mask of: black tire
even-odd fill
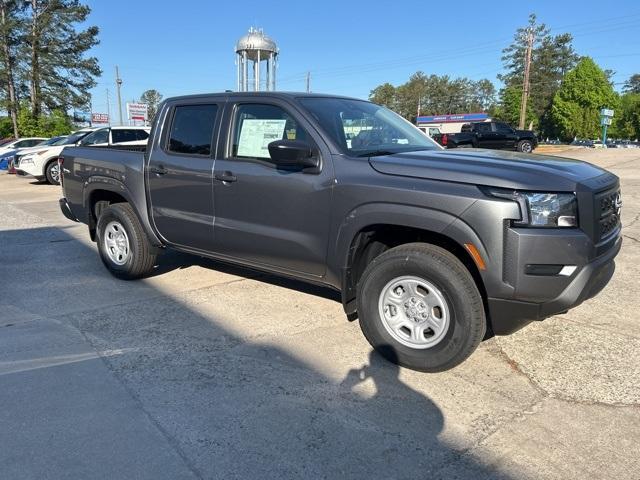
[[[55,159],[47,163],[45,170],[45,177],[48,183],[54,185],[60,185],[59,178],[59,166],[56,158]],[[57,169],[57,174],[56,172]]]
[[[437,372],[447,370],[460,364],[471,355],[484,337],[486,329],[486,319],[482,297],[469,271],[457,257],[442,248],[433,245],[421,243],[411,243],[392,248],[374,259],[367,267],[359,281],[357,302],[361,329],[369,342],[377,351],[390,361],[409,368],[426,372]],[[447,303],[449,311],[449,324],[440,341],[434,345],[423,349],[415,348],[405,345],[392,336],[384,325],[378,305],[380,296],[386,285],[393,280],[404,276],[414,276],[426,280],[439,289]]]
[[[526,139],[518,142],[517,146],[517,150],[518,152],[527,153],[532,153],[534,149],[533,144],[531,140],[526,140]]]
[[[111,274],[118,278],[128,280],[141,278],[149,274],[155,267],[158,250],[151,245],[138,219],[131,206],[127,203],[116,203],[102,210],[97,222],[96,236],[100,258]],[[109,255],[105,240],[106,230],[112,222],[116,222],[124,231],[128,240],[128,256],[123,258],[124,264],[117,264]]]

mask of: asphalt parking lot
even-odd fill
[[[584,150],[562,153],[604,166],[622,178],[624,241],[613,282],[597,297],[566,314],[533,324],[514,335],[486,340],[469,360],[451,372],[426,374],[395,367],[373,355],[356,322],[347,322],[336,294],[325,290],[181,254],[166,255],[155,276],[135,283],[115,280],[102,265],[84,226],[67,221],[57,207],[60,188],[2,174],[0,187],[0,479],[18,479],[347,478],[566,479],[603,478],[640,479],[640,337],[637,320],[640,307],[640,150]]]

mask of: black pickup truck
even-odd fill
[[[460,133],[454,134],[444,134],[439,138],[439,143],[448,148],[466,147],[509,150],[530,153],[537,147],[538,141],[534,132],[529,130],[517,130],[505,123],[501,122],[478,122],[463,125]]]
[[[162,258],[157,255],[168,247],[318,284],[340,291],[347,318],[358,318],[366,339],[381,353],[403,365],[424,371],[439,371],[453,367],[469,356],[488,332],[508,334],[529,323],[567,310],[596,295],[610,280],[621,241],[619,178],[589,163],[566,159],[484,150],[444,150],[408,122],[387,109],[365,101],[341,97],[306,94],[266,92],[213,94],[172,98],[160,105],[145,153],[109,148],[66,147],[60,158],[64,196],[59,203],[67,218],[86,223],[105,266],[116,276],[128,280],[146,276]]]

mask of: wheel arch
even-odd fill
[[[341,268],[341,287],[343,308],[351,320],[357,318],[356,303],[356,296],[358,281],[370,261],[385,251],[399,245],[415,242],[422,242],[437,245],[453,253],[469,270],[482,296],[486,307],[487,293],[480,269],[465,246],[470,243],[476,247],[484,261],[489,262],[485,247],[472,229],[461,221],[459,217],[442,211],[403,205],[384,205],[382,211],[379,205],[373,208],[377,213],[369,215],[363,212],[358,215],[362,221],[344,225],[339,234],[336,247],[340,254]]]
[[[150,242],[154,246],[162,246],[162,243],[156,235],[151,226],[146,215],[141,216],[139,207],[134,200],[134,197],[123,182],[109,177],[91,177],[85,185],[83,196],[83,207],[87,213],[87,221],[91,238],[95,242],[97,219],[96,205],[100,202],[104,202],[108,205],[115,203],[127,203],[131,205],[133,210]]]
[[[42,170],[42,175],[46,177],[46,171],[49,165],[58,159],[59,155],[55,155],[55,156],[50,157],[43,161]]]

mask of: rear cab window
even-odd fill
[[[218,104],[198,104],[196,105],[180,105],[175,107],[167,140],[165,150],[170,153],[185,155],[210,156],[215,123],[218,111]]]

